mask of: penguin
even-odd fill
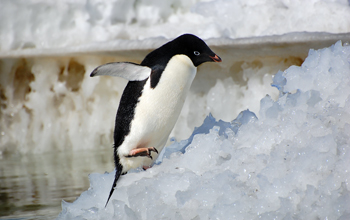
[[[104,75],[115,76],[124,78],[129,81],[126,86],[121,97],[115,121],[114,138],[114,159],[116,170],[114,181],[108,198],[105,207],[106,207],[113,193],[120,175],[125,174],[131,169],[141,167],[145,170],[151,166],[158,156],[158,152],[161,152],[178,118],[193,80],[196,74],[198,66],[206,62],[222,62],[221,58],[212,51],[203,40],[196,36],[191,34],[184,34],[154,50],[147,55],[140,64],[128,62],[115,62],[102,65],[93,70],[90,77]]]

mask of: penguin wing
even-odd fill
[[[100,66],[94,69],[92,73],[91,72],[90,77],[102,75],[106,75],[113,76],[121,77],[130,81],[140,81],[144,80],[150,76],[151,72],[151,68],[134,63],[128,62],[114,62],[112,63],[108,63]]]

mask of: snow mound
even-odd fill
[[[103,174],[90,174],[91,187],[72,203],[62,202],[62,211],[57,219],[221,219],[350,219],[350,213],[350,47],[337,43],[331,47],[319,50],[310,50],[309,55],[301,67],[293,66],[283,72],[279,72],[275,75],[273,84],[280,92],[278,100],[274,101],[268,95],[260,101],[259,119],[249,110],[244,111],[232,122],[218,121],[210,115],[205,120],[202,126],[195,129],[191,137],[187,140],[176,142],[164,149],[155,165],[146,171],[134,171],[121,177],[116,190],[107,207],[104,207],[114,176],[114,172]]]

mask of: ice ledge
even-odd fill
[[[272,55],[282,49],[284,50],[289,47],[299,45],[301,49],[303,46],[308,45],[307,49],[312,48],[316,49],[328,46],[340,40],[344,43],[350,43],[350,33],[345,33],[337,34],[322,32],[293,32],[287,34],[256,37],[240,38],[235,39],[229,38],[215,38],[205,39],[208,44],[213,47],[227,48],[234,49],[232,48],[247,50],[263,46],[263,52],[268,55]],[[142,51],[155,49],[170,40],[163,37],[156,37],[143,40],[118,40],[96,43],[92,43],[81,46],[60,48],[42,49],[38,49],[32,48],[28,49],[5,51],[0,51],[0,58],[36,57],[47,56],[68,56],[85,54],[94,55],[100,54],[107,55],[116,55],[124,53],[126,51]]]

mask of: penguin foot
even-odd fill
[[[157,149],[153,147],[148,147],[150,148],[142,148],[132,149],[126,157],[131,157],[146,156],[150,158],[151,159],[153,159],[151,155],[152,150],[153,151],[157,153],[158,155],[158,153]]]
[[[152,167],[150,166],[142,166],[143,170],[147,171],[146,170]]]

